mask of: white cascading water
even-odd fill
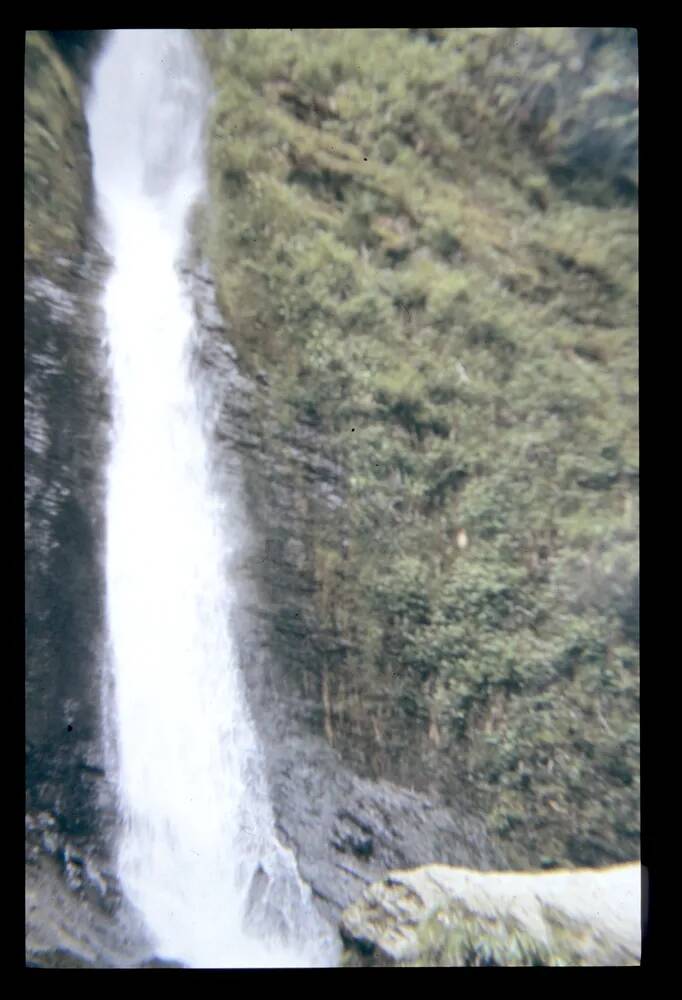
[[[176,266],[185,240],[187,212],[203,189],[202,125],[209,97],[192,38],[184,31],[133,30],[112,32],[96,65],[87,111],[94,161],[95,186],[105,229],[103,240],[115,263],[104,296],[115,402],[114,430],[107,499],[107,603],[112,655],[119,805],[123,823],[117,869],[124,892],[142,916],[161,956],[194,967],[280,967],[336,964],[336,946],[312,905],[310,890],[300,880],[293,855],[277,841],[256,739],[241,688],[235,644],[229,625],[234,588],[228,569],[239,539],[230,537],[230,498],[220,498],[211,485],[210,450],[202,416],[201,396],[189,373],[194,321]]]

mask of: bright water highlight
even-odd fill
[[[107,613],[114,668],[116,760],[122,827],[118,864],[123,890],[142,915],[157,944],[158,954],[197,968],[336,965],[336,948],[297,872],[294,856],[277,841],[258,746],[241,688],[236,647],[229,625],[235,585],[228,568],[240,538],[230,536],[230,502],[212,490],[209,447],[203,421],[200,388],[190,377],[190,358],[195,329],[191,306],[184,293],[177,267],[185,239],[187,212],[203,189],[202,128],[209,95],[191,38],[182,31],[115,31],[97,62],[88,111],[97,195],[104,226],[103,241],[115,262],[104,297],[115,405],[114,434],[107,495]]]

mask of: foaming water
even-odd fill
[[[337,949],[312,904],[310,890],[300,880],[293,855],[276,838],[257,742],[241,689],[235,644],[229,625],[234,590],[228,566],[240,539],[230,537],[230,502],[212,490],[209,447],[203,427],[200,392],[190,377],[190,349],[195,332],[191,306],[184,294],[177,268],[189,208],[202,190],[202,121],[209,96],[191,39],[182,31],[132,30],[113,33],[97,63],[88,109],[96,189],[106,231],[103,238],[115,262],[104,296],[115,399],[114,435],[107,496],[107,609],[113,664],[116,761],[122,829],[118,862],[121,885],[156,940],[158,954],[198,968],[335,965]]]

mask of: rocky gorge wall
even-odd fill
[[[91,239],[92,189],[88,148],[78,87],[46,37],[29,33],[26,52],[27,95],[25,132],[26,176],[25,448],[26,462],[25,534],[26,538],[27,790],[29,811],[52,809],[64,830],[77,835],[94,833],[91,786],[103,772],[98,750],[99,697],[91,676],[102,656],[102,465],[106,452],[108,403],[103,346],[98,325],[97,302],[104,263]]]

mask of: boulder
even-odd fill
[[[346,964],[382,966],[398,965],[499,966],[513,965],[638,966],[641,952],[642,874],[638,862],[601,869],[557,870],[546,872],[484,872],[435,864],[411,870],[393,872],[366,889],[357,902],[343,912],[340,931],[347,947]]]

